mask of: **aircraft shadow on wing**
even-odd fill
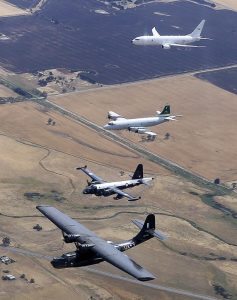
[[[155,279],[155,276],[131,259],[122,253],[123,252],[136,246],[154,237],[162,240],[166,239],[165,235],[159,231],[155,230],[155,214],[149,214],[146,218],[145,222],[138,220],[134,220],[133,222],[141,231],[133,238],[120,243],[114,243],[110,241],[106,241],[100,238],[93,232],[88,229],[81,224],[61,212],[57,209],[53,207],[45,205],[41,205],[36,208],[62,231],[64,240],[67,243],[74,243],[76,248],[75,251],[63,254],[61,257],[54,258],[51,262],[52,266],[59,269],[64,268],[79,267],[97,264],[103,261],[106,261],[116,267],[141,281],[146,281]]]
[[[123,199],[121,198],[126,197],[130,201],[135,201],[141,198],[139,197],[135,197],[123,191],[125,189],[134,187],[142,184],[149,185],[149,182],[153,180],[153,177],[148,177],[144,178],[143,173],[143,165],[139,163],[131,179],[122,181],[111,182],[107,182],[102,179],[95,174],[86,167],[88,166],[76,168],[83,172],[91,178],[91,182],[88,181],[87,187],[83,190],[83,194],[93,194],[97,196],[101,196],[108,197],[106,196],[117,195],[113,198],[116,200]]]

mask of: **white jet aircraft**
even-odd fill
[[[151,36],[143,36],[137,37],[131,41],[135,45],[152,46],[152,45],[156,46],[160,46],[165,49],[169,49],[172,47],[204,47],[206,46],[189,45],[189,44],[194,42],[199,41],[202,39],[210,39],[201,37],[201,33],[205,23],[205,20],[202,20],[192,33],[182,36],[161,36],[157,31],[155,27],[153,27],[152,31],[153,35]]]
[[[148,130],[147,127],[152,126],[154,126],[165,122],[172,121],[176,121],[176,117],[181,117],[181,115],[173,115],[175,116],[170,115],[170,105],[166,105],[162,111],[163,112],[157,111],[157,116],[153,117],[140,118],[132,119],[127,119],[116,113],[111,111],[108,114],[108,119],[112,121],[109,121],[103,128],[107,130],[119,130],[126,129],[132,132],[134,132],[140,134],[147,134],[148,139],[150,140],[154,140],[157,134],[153,132]]]

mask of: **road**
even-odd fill
[[[138,285],[162,291],[179,295],[187,296],[194,299],[207,300],[217,300],[218,298],[213,297],[200,294],[189,291],[174,288],[160,285],[147,282],[143,282],[123,276],[118,275],[107,272],[101,271],[100,270],[89,267],[82,267],[80,268],[88,272],[95,273],[93,274],[109,277],[118,280],[123,281],[137,285]],[[53,257],[45,255],[35,252],[28,250],[20,249],[22,248],[6,247],[0,246],[1,248],[0,249],[4,249],[14,253],[24,255],[41,259],[45,259],[49,261],[50,261],[54,258]]]

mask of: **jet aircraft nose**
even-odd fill
[[[137,45],[140,43],[140,37],[138,37],[134,38],[131,42],[132,44]]]

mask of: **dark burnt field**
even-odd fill
[[[233,93],[237,94],[237,68],[233,68],[229,69],[216,71],[208,72],[197,74],[195,76],[201,79],[206,80],[219,87]]]
[[[50,0],[38,14],[30,16],[22,16],[0,19],[1,32],[9,36],[10,40],[0,41],[0,65],[16,72],[31,72],[53,68],[66,68],[74,70],[83,70],[92,71],[85,76],[90,80],[104,84],[112,84],[147,79],[167,75],[174,74],[237,63],[236,51],[237,47],[237,13],[227,10],[218,10],[202,5],[202,0],[199,4],[183,2],[157,3],[141,6],[135,9],[123,10],[117,10],[96,1],[82,0],[78,1],[68,0]],[[158,47],[136,47],[131,44],[131,40],[135,37],[150,32],[154,25],[161,34],[187,34],[195,28],[202,18],[208,20],[202,35],[212,38],[212,41],[204,40],[198,44],[206,45],[206,48],[188,49],[178,49],[164,50]],[[33,1],[10,0],[16,4],[22,5]],[[95,12],[96,9],[105,9],[110,14],[100,14]],[[168,16],[154,14],[154,12],[164,13]]]
[[[8,2],[19,7],[24,9],[26,8],[30,8],[36,5],[39,1],[40,0],[8,0]]]

